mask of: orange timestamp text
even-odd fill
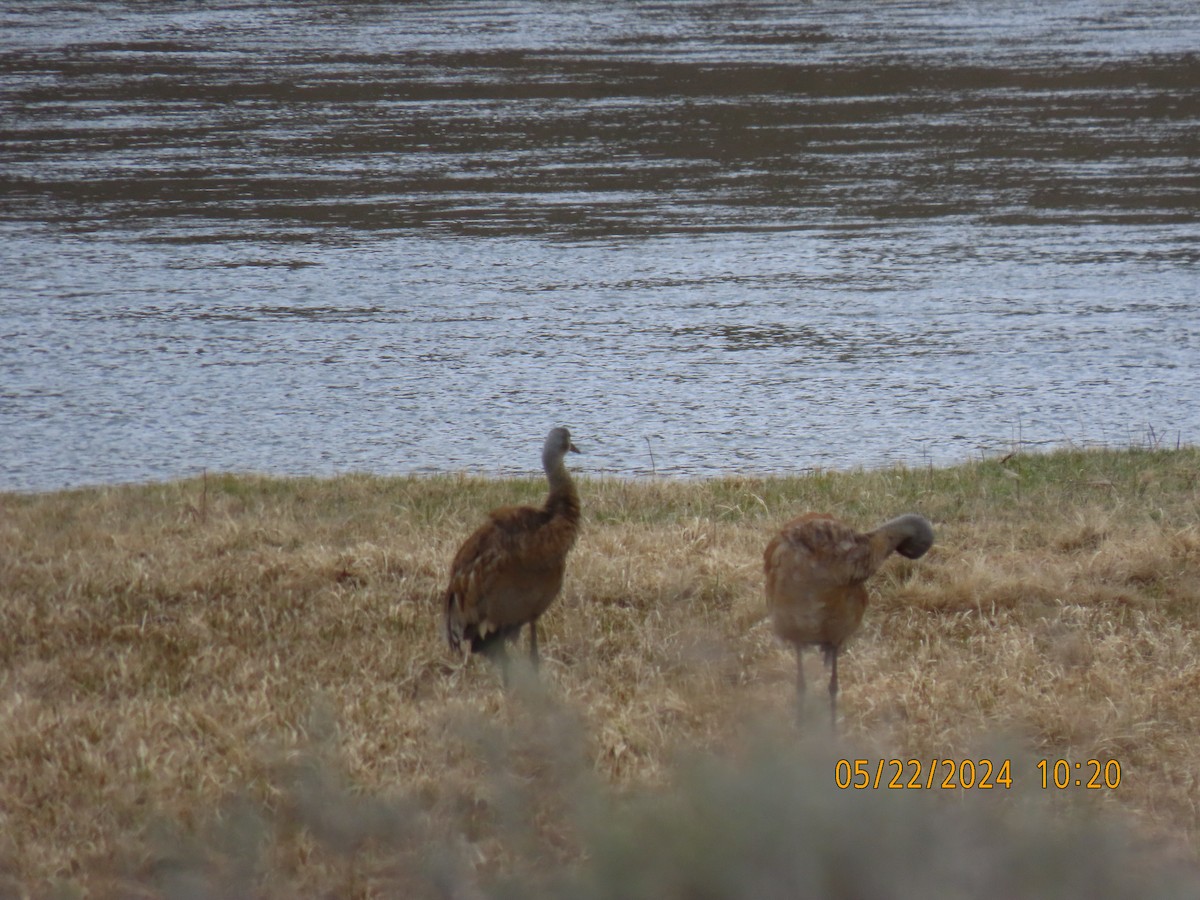
[[[841,789],[997,789],[1011,789],[1013,781],[1011,760],[969,759],[875,759],[843,759],[836,760],[834,773],[836,786]]]
[[[1102,760],[1091,759],[1081,762],[1062,759],[1053,760],[1042,759],[1035,765],[1040,775],[1040,785],[1042,789],[1065,789],[1072,786],[1095,790],[1106,788],[1114,791],[1121,783],[1121,764],[1115,759]]]
[[[1011,789],[1013,782],[1012,760],[970,759],[842,759],[835,761],[834,772],[835,785],[840,789]],[[1122,772],[1119,761],[1090,759],[1082,762],[1043,759],[1036,763],[1041,788],[1062,790],[1068,787],[1115,790],[1121,783]]]

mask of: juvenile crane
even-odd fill
[[[549,484],[549,493],[542,508],[524,506],[504,507],[490,511],[487,521],[463,543],[452,562],[448,587],[444,596],[445,634],[452,649],[460,653],[464,642],[472,653],[483,653],[499,663],[505,685],[508,680],[507,642],[517,636],[524,625],[529,624],[529,657],[535,670],[539,664],[537,622],[561,590],[567,556],[576,541],[580,520],[580,504],[575,485],[563,461],[568,452],[578,453],[567,428],[552,428],[543,445],[542,462]]]
[[[830,673],[829,692],[832,727],[836,730],[836,705],[838,689],[837,658],[843,643],[859,628],[868,600],[865,582],[894,551],[913,559],[923,556],[935,542],[932,526],[924,517],[912,513],[900,516],[867,533],[859,533],[826,514],[809,513],[790,522],[769,542],[764,554],[767,604],[777,636],[793,645],[796,654],[799,715],[802,719],[806,689],[801,649],[810,644],[822,648]]]

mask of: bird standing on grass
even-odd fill
[[[767,604],[777,636],[793,645],[796,655],[799,716],[803,718],[805,687],[801,649],[808,644],[820,646],[831,671],[829,687],[831,720],[836,731],[837,660],[840,647],[859,627],[869,598],[864,583],[894,551],[913,559],[923,556],[935,542],[932,526],[924,517],[914,514],[902,515],[867,533],[859,533],[826,514],[810,513],[788,523],[769,543],[764,554]]]
[[[567,556],[577,538],[580,520],[580,504],[576,488],[563,460],[567,452],[578,452],[566,427],[550,430],[543,447],[542,460],[550,490],[543,507],[503,507],[490,512],[487,521],[464,542],[452,562],[449,583],[444,596],[445,634],[452,649],[460,652],[464,642],[472,653],[483,653],[499,663],[505,684],[508,680],[506,643],[515,637],[526,623],[530,628],[530,659],[535,670],[538,666],[537,621],[561,590]]]

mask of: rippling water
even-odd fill
[[[1200,7],[1193,2],[851,2],[161,3],[147,1],[0,7],[0,489],[30,490],[194,474],[204,468],[294,473],[534,470],[545,430],[569,424],[591,472],[693,474],[956,461],[1015,444],[1194,442],[1200,434],[1200,341],[1196,301],[1200,255]]]

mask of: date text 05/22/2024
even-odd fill
[[[841,789],[1011,789],[1014,783],[1011,760],[971,759],[853,759],[836,760],[834,768],[835,785]],[[1116,790],[1121,783],[1121,764],[1115,759],[1078,761],[1041,759],[1035,765],[1040,788],[1064,790],[1071,787],[1098,790]]]

